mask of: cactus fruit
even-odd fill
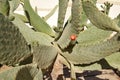
[[[76,40],[76,34],[75,36],[74,34],[70,36],[71,41],[72,41]]]

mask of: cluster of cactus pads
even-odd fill
[[[42,70],[48,70],[51,65],[52,67],[58,55],[62,57],[61,60],[62,63],[67,66],[71,69],[71,79],[76,79],[75,73],[74,69],[83,70],[87,70],[100,69],[104,67],[105,68],[113,68],[118,70],[119,72],[120,68],[120,16],[119,14],[115,19],[110,19],[108,16],[109,10],[112,5],[111,4],[107,2],[103,7],[102,5],[103,11],[98,10],[96,6],[96,4],[97,0],[72,0],[71,16],[70,17],[66,23],[64,20],[69,0],[59,0],[58,22],[57,27],[51,28],[46,22],[47,18],[49,18],[55,11],[57,7],[57,6],[46,16],[44,18],[40,17],[36,11],[32,8],[30,4],[30,0],[0,0],[0,64],[3,65],[14,66],[10,69],[2,72],[0,72],[0,80],[42,80],[44,71]],[[22,5],[24,10],[25,15],[23,15],[15,13],[15,10],[19,7],[17,6]],[[32,25],[33,29],[31,28],[27,25],[26,24]],[[110,37],[111,34],[116,33],[114,36]],[[85,30],[84,28],[86,25],[87,29]],[[89,19],[90,23],[87,23]]]

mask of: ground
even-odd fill
[[[91,70],[87,71],[89,70],[77,73],[76,74],[77,80],[120,80],[120,76],[119,76],[111,69],[105,69],[101,70],[95,70],[89,71]],[[60,63],[59,59],[57,59],[53,68],[53,70],[51,74],[52,74],[52,80],[70,80],[70,71],[65,65],[64,67],[62,63],[61,65],[61,61]]]
[[[113,70],[109,69],[105,69],[103,70],[97,70],[89,71],[85,71],[78,73],[76,73],[77,80],[120,80],[120,78]],[[44,77],[45,79],[43,80],[70,80],[70,70],[65,66],[63,66],[59,60],[56,60],[55,65],[54,64],[53,69],[51,75],[53,76],[49,77],[48,75],[48,78],[45,74]],[[12,68],[13,67],[9,67],[5,65],[4,65],[0,67],[0,72],[7,70]]]

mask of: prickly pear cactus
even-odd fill
[[[10,7],[8,0],[0,0],[0,14],[1,12],[4,16],[8,16],[9,15],[9,11]]]
[[[22,35],[19,30],[13,23],[9,21],[10,20],[1,14],[0,15],[0,64],[14,65],[18,63],[31,55],[31,53],[28,45],[25,39]]]
[[[65,20],[65,16],[68,5],[69,0],[59,0],[59,5],[58,22],[57,26],[52,29],[46,21],[49,17],[53,15],[53,14],[57,8],[57,6],[46,16],[42,18],[34,11],[31,5],[29,0],[1,0],[0,3],[0,58],[0,64],[2,65],[6,64],[7,65],[13,65],[11,66],[18,64],[17,67],[15,66],[11,69],[0,73],[0,80],[28,80],[26,79],[33,80],[42,80],[44,75],[43,76],[42,72],[45,73],[45,72],[50,70],[49,67],[52,67],[56,59],[56,57],[63,57],[59,59],[61,62],[71,69],[71,78],[72,80],[76,80],[75,70],[73,69],[79,70],[83,70],[100,69],[104,66],[111,66],[108,68],[114,68],[120,70],[120,57],[120,27],[119,29],[120,23],[120,15],[118,15],[115,19],[111,19],[108,15],[110,10],[111,4],[107,2],[104,6],[102,6],[103,10],[102,12],[97,8],[95,4],[96,4],[97,0],[72,0],[71,16],[70,17],[66,23]],[[22,4],[25,14],[25,15],[18,14],[14,13],[14,12],[20,4]],[[116,34],[111,37],[109,36],[114,33],[116,32]],[[28,25],[29,25],[33,27],[33,29],[31,29]],[[24,65],[21,64],[21,61],[24,62]],[[90,23],[86,23],[89,19]],[[28,64],[26,61],[27,59],[29,62]],[[26,26],[26,22],[29,24],[27,25]],[[86,31],[85,27],[87,27]],[[24,73],[26,73],[25,75],[24,77]]]
[[[105,14],[99,11],[91,0],[84,0],[82,1],[83,7],[83,8],[87,16],[90,20],[92,24],[93,24],[97,27],[102,29],[111,30],[115,31],[120,32],[120,29],[117,24],[113,21]]]
[[[35,65],[24,65],[22,66],[21,66],[9,69],[10,70],[5,71],[2,73],[0,73],[0,80],[42,80],[42,73],[40,69],[38,70]]]

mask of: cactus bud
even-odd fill
[[[71,41],[75,41],[76,39],[76,35],[74,34],[73,33],[70,37]]]

